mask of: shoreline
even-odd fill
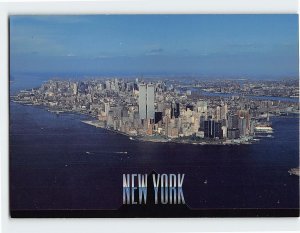
[[[252,144],[258,141],[259,140],[254,140],[254,138],[249,138],[249,140],[241,141],[240,142],[236,141],[221,140],[219,141],[210,141],[206,140],[198,141],[193,141],[185,139],[176,139],[158,138],[153,138],[156,136],[137,136],[131,135],[127,133],[119,131],[105,127],[102,122],[95,120],[81,120],[82,123],[93,126],[97,128],[101,128],[108,131],[119,134],[129,137],[130,140],[142,141],[143,142],[164,143],[188,144],[191,145],[202,145],[200,146],[207,145],[217,145],[221,146],[232,145],[247,145]]]
[[[300,167],[296,167],[298,168],[292,168],[287,172],[291,175],[293,175],[300,176]]]
[[[209,145],[222,146],[243,145],[247,145],[254,144],[260,141],[260,135],[252,136],[248,138],[244,139],[240,139],[226,140],[222,139],[218,141],[204,140],[193,141],[188,139],[177,139],[179,138],[174,139],[161,137],[157,139],[157,135],[152,136],[138,135],[133,135],[105,127],[103,123],[97,120],[96,120],[95,116],[89,114],[84,112],[79,112],[66,109],[53,109],[46,106],[42,104],[37,103],[33,103],[29,101],[22,101],[11,99],[12,102],[24,105],[31,106],[37,106],[42,108],[48,111],[48,112],[56,114],[67,113],[82,115],[89,117],[92,120],[81,120],[81,122],[95,127],[104,129],[114,133],[120,134],[129,137],[130,140],[134,140],[143,142],[164,143],[188,144],[191,145],[202,145],[200,146]]]
[[[223,141],[225,140],[219,141],[190,141],[185,139],[181,139],[177,140],[164,138],[155,138],[152,136],[145,136],[139,135],[139,136],[127,134],[127,133],[108,128],[103,125],[100,121],[96,120],[94,116],[88,114],[83,112],[75,112],[77,111],[58,109],[59,110],[52,109],[42,104],[39,104],[33,103],[29,101],[25,101],[13,100],[14,99],[10,100],[15,103],[17,103],[28,106],[33,106],[40,107],[45,110],[46,110],[51,113],[57,114],[64,113],[70,113],[88,116],[89,117],[93,119],[94,120],[81,120],[82,123],[93,126],[97,128],[101,128],[110,132],[111,132],[123,135],[129,137],[130,140],[134,140],[143,142],[164,143],[188,144],[193,145],[202,145],[200,146],[207,145],[223,145],[221,146],[228,145],[239,145],[252,144],[256,142],[258,141],[253,139],[250,140],[252,141],[243,142],[245,141],[240,142],[236,141]],[[151,138],[148,137],[153,137]],[[236,139],[239,140],[241,139]]]

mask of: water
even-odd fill
[[[122,203],[122,173],[150,173],[153,169],[158,173],[185,173],[184,193],[187,204],[193,208],[296,208],[298,204],[298,177],[289,175],[288,169],[298,166],[298,118],[272,118],[275,138],[263,138],[258,144],[233,146],[220,146],[210,145],[204,146],[142,142],[132,141],[127,137],[85,124],[80,121],[89,117],[75,114],[62,114],[58,116],[39,107],[11,103],[10,148],[10,163],[11,205],[12,209],[105,209],[118,208]],[[126,151],[127,154],[117,153]]]
[[[244,96],[247,98],[254,100],[264,100],[277,101],[286,102],[297,103],[299,102],[299,98],[282,97],[274,96]],[[233,96],[238,96],[238,94],[234,93],[218,93],[203,91],[197,88],[192,88],[193,91],[200,94],[204,96],[218,97],[229,98]]]
[[[298,208],[299,198],[299,176],[289,175],[288,169],[299,166],[299,117],[284,118],[276,117],[272,119],[274,131],[274,138],[263,138],[257,144],[247,145],[221,146],[209,145],[205,146],[143,142],[132,141],[127,137],[85,124],[80,121],[90,118],[79,114],[62,113],[58,116],[40,107],[23,105],[11,102],[10,107],[10,203],[12,210],[80,209],[118,209],[122,203],[122,173],[149,173],[154,170],[158,173],[186,173],[183,189],[186,202],[192,208]],[[12,92],[25,88],[15,80],[11,85]],[[38,86],[44,78],[37,78],[34,84]]]

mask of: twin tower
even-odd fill
[[[139,115],[141,120],[149,119],[150,120],[154,120],[155,114],[154,104],[155,98],[155,85],[153,84],[140,84],[139,87],[139,101],[138,99],[139,105]]]

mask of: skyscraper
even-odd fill
[[[155,116],[154,103],[154,97],[155,99],[154,92],[154,84],[147,84],[149,85],[144,84],[140,84],[139,87],[139,115],[141,120],[150,119],[152,119],[153,120]]]
[[[230,139],[236,139],[240,137],[239,124],[239,118],[237,114],[233,114],[235,115],[229,115],[228,118],[228,122],[227,137]]]
[[[239,123],[238,127],[240,131],[240,136],[245,136],[249,135],[250,129],[250,115],[248,110],[239,110],[238,113],[239,119]]]
[[[174,100],[171,105],[171,118],[178,118],[180,114],[179,103],[176,103]]]
[[[228,128],[231,129],[238,129],[238,124],[239,118],[237,114],[233,114],[235,115],[229,115],[228,118]]]
[[[154,103],[155,99],[154,95],[155,91],[155,87],[154,84],[148,84],[147,87],[147,107],[146,105],[147,111],[147,119],[152,119],[153,121],[155,116]]]
[[[215,122],[215,133],[214,137],[217,138],[222,139],[223,137],[223,133],[222,126],[220,122]]]
[[[206,121],[204,121],[204,134],[205,138],[214,138],[215,132],[215,121],[211,119],[210,119]]]
[[[158,122],[162,120],[162,112],[155,112],[155,119],[154,123],[157,124]]]
[[[207,138],[223,138],[223,132],[221,127],[221,123],[219,122],[217,122],[211,119],[204,121],[204,137]]]
[[[197,113],[198,111],[201,115],[206,116],[207,114],[207,103],[208,102],[204,101],[201,100],[197,102]]]
[[[247,129],[247,122],[246,118],[242,117],[240,117],[239,120],[239,126],[240,136],[244,136],[243,137],[247,135],[248,134]]]
[[[108,116],[108,112],[110,111],[110,104],[106,102],[105,104],[104,102],[104,107],[105,115]]]
[[[139,87],[139,115],[141,120],[143,120],[147,118],[146,106],[147,104],[147,88],[146,84],[140,84]]]
[[[199,118],[200,122],[200,130],[203,131],[204,131],[204,128],[205,116],[200,116],[200,120]]]
[[[77,95],[78,90],[77,83],[73,83],[73,94],[76,95]]]

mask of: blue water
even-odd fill
[[[28,89],[40,87],[43,83],[58,76],[61,79],[70,80],[81,79],[81,80],[86,78],[82,74],[81,76],[77,75],[66,74],[62,75],[48,74],[15,74],[10,76],[10,81],[11,79],[10,86],[10,91],[11,95],[17,94],[19,92],[17,91]]]
[[[12,210],[25,209],[116,209],[122,204],[122,173],[150,173],[153,169],[158,173],[186,173],[183,189],[186,202],[192,208],[298,208],[299,199],[299,176],[289,175],[288,169],[299,166],[299,117],[284,118],[276,117],[272,119],[274,131],[274,138],[263,138],[257,144],[247,145],[223,146],[208,145],[204,146],[142,142],[132,141],[128,137],[90,126],[80,122],[90,117],[81,115],[65,113],[58,116],[40,107],[28,106],[10,102],[10,202]],[[127,154],[117,153],[126,151]]]

